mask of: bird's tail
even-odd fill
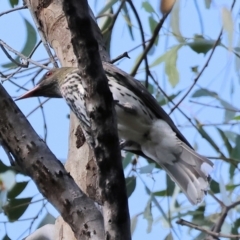
[[[181,189],[185,194],[189,200],[192,204],[196,204],[200,203],[203,199],[206,192],[208,190],[210,177],[209,176],[213,168],[213,164],[211,161],[197,153],[183,142],[178,139],[168,124],[161,120],[157,120],[157,121],[149,132],[148,139],[141,144],[141,149],[145,155],[153,160],[163,168],[168,174],[171,178]]]
[[[213,169],[213,163],[206,158],[198,154],[183,143],[183,150],[181,154],[177,160],[171,164],[163,163],[159,163],[162,168],[166,171],[171,178],[181,189],[185,194],[190,202],[194,205],[200,203],[203,199],[209,187],[209,183],[210,177],[209,175]]]

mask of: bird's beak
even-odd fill
[[[14,100],[16,101],[27,98],[38,96],[37,93],[40,88],[39,84],[38,86],[37,84],[34,88],[26,92],[26,93],[19,97]]]

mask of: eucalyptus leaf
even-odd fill
[[[126,183],[127,193],[128,198],[131,196],[136,187],[136,178],[134,177],[127,177],[125,180]]]

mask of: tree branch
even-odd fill
[[[93,239],[103,239],[103,232],[102,217],[99,211],[97,211],[93,201],[86,196],[79,188],[70,175],[64,168],[60,161],[58,161],[43,141],[39,137],[21,112],[1,85],[0,86],[0,137],[2,140],[8,147],[18,166],[22,168],[35,182],[39,190],[56,208],[60,213],[64,219],[71,227],[77,239],[89,239],[89,235],[93,236]]]
[[[72,44],[78,61],[78,65],[84,88],[85,88],[87,93],[85,101],[88,114],[90,119],[91,129],[91,135],[93,140],[92,145],[99,170],[99,186],[102,198],[105,234],[105,239],[122,239],[126,240],[131,239],[129,215],[125,181],[123,172],[117,132],[117,123],[112,95],[109,89],[98,50],[98,44],[92,31],[90,16],[88,10],[88,5],[86,0],[79,1],[77,0],[63,0],[63,9],[66,15],[69,27],[72,34]]]

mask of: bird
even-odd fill
[[[117,118],[117,124],[119,139],[121,139],[121,149],[137,154],[153,161],[166,171],[172,180],[177,184],[188,199],[192,205],[196,205],[202,202],[209,188],[210,175],[213,170],[213,163],[205,157],[197,153],[176,126],[169,116],[158,103],[157,101],[140,82],[122,70],[110,63],[103,62],[103,68],[108,81],[108,85],[113,97],[114,101]],[[37,97],[41,96],[46,97],[59,98],[63,97],[80,122],[81,126],[85,129],[85,134],[90,134],[90,121],[86,111],[86,105],[85,98],[87,89],[83,87],[81,78],[77,67],[63,67],[61,68],[53,68],[47,72],[33,89],[20,96],[17,100],[33,97]]]

